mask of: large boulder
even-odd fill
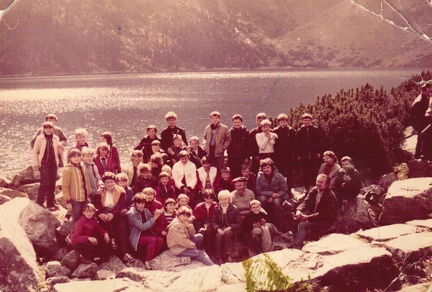
[[[379,213],[376,213],[374,208],[375,206],[371,206],[370,203],[365,200],[360,196],[353,199],[345,201],[340,211],[337,219],[333,226],[335,232],[340,233],[346,234],[350,234],[358,231],[372,228],[378,226],[378,219]]]
[[[18,191],[28,194],[28,196],[32,201],[36,201],[40,184],[41,183],[32,183],[28,184],[22,185],[17,188],[17,192]]]
[[[432,211],[432,177],[426,177],[424,178],[418,178],[396,181],[390,187],[383,203],[383,209],[379,219],[380,225],[386,225],[398,223],[404,223],[407,221],[418,219],[426,219]]]
[[[116,292],[120,291],[129,292],[139,292],[145,291],[143,286],[139,283],[124,278],[120,279],[116,279],[100,281],[74,281],[67,283],[61,283],[54,285],[52,291],[55,292],[87,291],[93,291]]]
[[[0,195],[4,195],[11,198],[12,199],[17,197],[28,198],[28,194],[25,193],[20,191],[8,188],[0,187]]]
[[[52,256],[61,246],[58,244],[55,230],[60,224],[59,220],[48,211],[37,204],[31,201],[27,198],[15,198],[0,206],[0,212],[5,212],[11,220],[18,223],[25,231],[28,237],[33,245],[36,252],[39,256],[48,257]]]
[[[11,200],[11,198],[7,196],[3,195],[0,195],[0,205],[1,205]]]
[[[94,262],[89,263],[91,264],[80,264],[76,270],[72,273],[72,277],[79,278],[88,278],[93,279],[95,276],[97,272],[98,268],[97,264]]]
[[[409,225],[405,224],[392,224],[394,225],[383,226],[363,231],[360,231],[356,234],[360,237],[365,239],[369,241],[382,242],[388,241],[405,235],[415,233],[417,229],[416,226]]]
[[[0,187],[5,188],[6,188],[12,185],[12,181],[10,179],[2,177],[0,177]]]
[[[40,280],[38,269],[36,262],[36,255],[31,243],[22,227],[18,223],[16,220],[12,220],[9,215],[7,209],[2,208],[4,204],[0,208],[0,291],[35,291]]]
[[[40,179],[40,178],[35,177],[32,167],[33,166],[29,166],[26,168],[21,170],[18,174],[14,175],[12,180],[12,184],[17,187],[21,185],[32,183],[33,183]]]
[[[199,267],[204,266],[204,264],[195,261],[194,264],[191,265],[192,262],[190,257],[180,257],[173,255],[168,249],[153,259],[150,263],[153,270],[170,271],[181,271],[187,269]]]

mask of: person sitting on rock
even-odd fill
[[[177,256],[190,257],[203,263],[208,266],[215,265],[213,261],[209,257],[201,248],[203,238],[203,234],[196,234],[194,226],[190,222],[190,218],[192,215],[192,211],[188,206],[183,206],[178,209],[176,217],[169,226],[167,238],[167,244],[170,251],[173,255]]]
[[[293,247],[299,249],[303,246],[304,242],[307,238],[309,233],[322,231],[331,227],[333,223],[337,218],[339,206],[336,196],[329,188],[330,180],[326,174],[319,174],[316,179],[316,185],[307,195],[302,203],[297,208],[295,215],[296,220],[300,221],[296,235],[293,241]]]
[[[344,200],[349,200],[355,198],[360,192],[362,186],[362,182],[361,175],[358,170],[354,168],[351,157],[345,155],[341,160],[342,168],[339,170],[338,175],[336,182],[336,192],[338,199],[340,203]]]
[[[97,257],[103,259],[109,256],[109,248],[108,244],[110,241],[109,233],[103,228],[99,224],[94,216],[97,210],[93,204],[87,203],[81,216],[73,227],[70,236],[71,242],[73,249],[80,253],[80,261],[85,264],[89,264]]]
[[[129,241],[134,250],[137,252],[139,258],[144,258],[144,264],[146,269],[151,270],[150,261],[154,259],[159,253],[163,245],[164,241],[161,237],[157,236],[152,230],[155,224],[163,212],[161,209],[156,209],[153,214],[146,208],[147,202],[146,194],[138,193],[133,197],[133,205],[127,214],[128,221],[130,226],[130,230]]]
[[[330,181],[329,185],[330,189],[334,190],[336,185],[336,181],[338,177],[339,170],[341,169],[340,164],[339,166],[337,157],[333,151],[325,151],[323,154],[323,160],[324,162],[320,167],[318,174],[326,174],[328,177]]]

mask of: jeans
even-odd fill
[[[177,256],[183,256],[190,257],[194,259],[199,261],[208,266],[215,265],[215,264],[203,250],[199,249],[201,246],[203,240],[203,236],[200,234],[195,234],[195,235],[191,240],[196,244],[197,248],[187,248]]]
[[[269,221],[275,225],[279,230],[282,230],[282,223],[285,219],[284,217],[283,219],[282,204],[284,200],[283,197],[273,198],[273,199],[272,203],[268,202],[269,197],[263,196],[259,196],[257,199],[261,202],[263,209],[267,211],[269,215]]]
[[[73,223],[75,224],[79,219],[82,215],[82,213],[84,210],[88,202],[87,200],[82,202],[71,200],[72,209],[71,216],[72,214]]]
[[[315,222],[303,221],[305,222],[300,222],[298,226],[298,230],[293,242],[295,248],[301,248],[309,233],[312,232],[317,232],[323,230],[332,226],[332,222],[324,221],[319,221]]]
[[[46,196],[47,202],[47,207],[53,207],[55,204],[55,193],[54,195],[55,190],[57,175],[57,168],[56,164],[42,164],[40,167],[40,175],[41,179],[40,184],[38,191],[37,202],[42,207]]]

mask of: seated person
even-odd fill
[[[174,180],[178,195],[179,194],[186,194],[190,198],[189,204],[193,209],[200,200],[196,195],[197,178],[196,169],[195,165],[189,161],[188,154],[186,150],[182,150],[179,154],[180,161],[174,164],[172,171],[172,176]]]
[[[199,203],[195,208],[193,213],[194,217],[193,224],[197,232],[203,234],[204,237],[203,242],[203,246],[208,254],[213,257],[214,253],[214,233],[211,224],[213,217],[214,211],[216,204],[213,199],[215,194],[210,190],[204,190],[203,196],[204,202]]]
[[[124,188],[125,190],[125,208],[126,209],[122,210],[122,214],[126,214],[127,212],[133,204],[132,200],[134,195],[133,192],[132,188],[127,185],[128,180],[128,176],[124,173],[123,172],[116,175],[116,181],[119,186]]]
[[[257,178],[255,173],[251,172],[251,164],[249,163],[244,163],[242,166],[242,176],[245,177],[246,181],[246,188],[250,190],[255,194],[256,194],[256,182]]]
[[[130,158],[131,162],[127,164],[122,168],[122,172],[126,174],[128,177],[128,186],[132,187],[133,188],[137,177],[139,174],[138,169],[140,164],[142,164],[143,160],[143,155],[141,151],[139,150],[134,150],[131,154]]]
[[[256,197],[262,204],[263,208],[271,214],[269,221],[276,225],[280,231],[282,229],[282,220],[283,216],[282,207],[283,200],[290,200],[287,183],[284,176],[279,173],[275,168],[275,165],[272,159],[268,158],[260,161],[261,172],[259,174],[256,184]]]
[[[206,190],[211,190],[214,194],[216,191],[217,186],[219,179],[219,174],[217,169],[215,166],[211,166],[210,162],[206,156],[205,156],[201,159],[201,163],[202,167],[201,167],[197,170],[197,174],[198,182],[197,188],[202,194]]]
[[[111,156],[110,148],[108,144],[104,142],[101,142],[98,146],[96,152],[97,154],[95,158],[94,157],[94,162],[97,167],[99,174],[102,178],[105,172],[111,172],[115,173],[117,167],[115,163],[115,162]]]
[[[158,255],[164,243],[163,239],[152,232],[151,229],[154,225],[156,220],[162,215],[162,211],[158,209],[152,214],[146,207],[146,203],[147,199],[143,193],[137,193],[133,199],[133,205],[127,214],[128,221],[130,226],[130,230],[129,241],[134,250],[138,253],[138,257],[143,260],[146,269],[151,270],[150,261]]]
[[[189,200],[190,200],[188,196],[185,194],[180,194],[179,196],[178,194],[176,207],[177,211],[180,207],[185,206],[190,207],[189,204]]]
[[[316,179],[316,185],[307,195],[303,202],[298,206],[294,217],[299,221],[298,230],[293,241],[293,247],[300,249],[310,232],[318,232],[331,227],[333,223],[337,218],[339,206],[336,196],[329,188],[330,180],[326,174],[319,174]]]
[[[246,178],[242,177],[238,177],[233,180],[235,191],[231,192],[232,202],[238,209],[241,220],[243,221],[243,220],[247,214],[251,212],[250,209],[250,202],[255,199],[255,197],[254,193],[250,190],[246,188],[246,182],[247,184]]]
[[[267,215],[262,208],[260,201],[256,200],[252,200],[250,203],[250,208],[251,212],[245,216],[244,220],[242,224],[242,232],[246,238],[248,251],[251,257],[263,252],[271,251],[272,241],[270,232],[267,233],[268,229],[265,230],[261,227],[266,226],[267,220]]]
[[[194,226],[189,222],[190,217],[192,216],[192,212],[190,208],[186,206],[181,206],[177,211],[177,216],[170,225],[169,228],[167,238],[167,244],[170,251],[173,255],[177,256],[181,256],[190,257],[203,263],[204,264],[210,266],[215,264],[201,248],[203,237],[203,234],[196,234]]]
[[[226,168],[222,168],[220,172],[221,173],[220,176],[218,183],[216,192],[218,193],[223,190],[227,190],[230,192],[234,190],[234,186],[232,181],[230,168],[228,167],[224,167]]]
[[[157,153],[151,156],[149,164],[150,164],[151,169],[151,173],[154,177],[158,178],[158,177],[162,170],[163,164],[164,163],[162,155],[161,155]]]
[[[339,164],[338,165],[338,160],[334,152],[332,151],[325,151],[323,154],[323,158],[324,162],[320,167],[318,174],[324,174],[328,176],[330,180],[330,186],[329,184],[330,189],[334,190],[336,186],[336,182],[338,175],[339,171],[341,168]]]
[[[195,164],[197,169],[198,169],[202,166],[201,161],[201,160],[205,155],[206,157],[206,153],[203,149],[199,144],[199,138],[196,136],[194,136],[189,139],[189,145],[190,145],[188,149],[189,157],[190,161]]]
[[[157,179],[153,176],[151,174],[151,170],[150,165],[146,164],[140,164],[138,169],[139,175],[136,180],[133,189],[134,194],[141,192],[144,188],[149,187],[155,188],[157,185]]]
[[[70,238],[73,249],[80,253],[80,261],[85,264],[90,264],[96,257],[105,258],[109,255],[109,246],[110,238],[108,232],[98,224],[97,220],[95,217],[96,209],[94,205],[89,202],[85,207],[82,215],[74,225],[70,235]]]
[[[341,160],[342,167],[339,171],[338,176],[336,182],[336,194],[340,203],[344,200],[349,200],[355,198],[360,192],[362,186],[362,182],[361,175],[358,170],[355,169],[352,160],[349,156],[344,156]]]
[[[172,146],[168,148],[167,153],[168,151],[169,159],[171,160],[172,164],[174,164],[179,161],[179,155],[180,151],[185,150],[187,150],[187,146],[184,143],[180,134],[175,134],[173,138],[173,144]]]
[[[159,181],[157,187],[155,188],[156,194],[156,199],[162,203],[163,204],[169,198],[176,199],[176,192],[175,187],[170,175],[166,172],[161,172],[159,175],[158,179]]]
[[[157,210],[160,210],[162,214],[163,212],[163,207],[162,203],[155,199],[155,197],[156,193],[154,189],[150,187],[146,187],[142,192],[146,199],[146,208],[154,215]],[[153,227],[152,226],[152,231],[157,235],[163,238],[166,234],[162,234],[166,226],[165,218],[164,216],[160,216],[156,221]]]
[[[232,248],[235,236],[235,232],[240,231],[241,223],[239,213],[237,207],[231,203],[231,195],[228,190],[224,190],[219,192],[218,196],[219,204],[215,208],[214,215],[212,221],[212,228],[215,233],[216,257],[216,263],[220,265],[228,261],[232,262],[231,256]]]
[[[135,150],[143,151],[142,152],[144,158],[144,162],[147,163],[150,161],[150,158],[152,154],[152,148],[151,146],[153,141],[160,141],[160,138],[155,134],[157,134],[157,130],[156,126],[152,125],[149,125],[146,130],[148,134],[144,136],[139,143],[134,149]]]

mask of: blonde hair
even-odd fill
[[[259,200],[253,199],[255,200],[251,200],[249,204],[251,208],[253,205],[257,205],[261,206],[261,202]]]
[[[81,151],[82,155],[95,154],[96,150],[95,152],[95,149],[87,147],[83,147]]]
[[[86,129],[82,128],[79,128],[74,131],[75,136],[80,135],[82,135],[86,137],[88,136],[88,133]]]
[[[228,198],[230,203],[231,203],[232,199],[231,193],[227,190],[223,190],[219,192],[218,195],[218,200],[220,200],[222,198]]]

